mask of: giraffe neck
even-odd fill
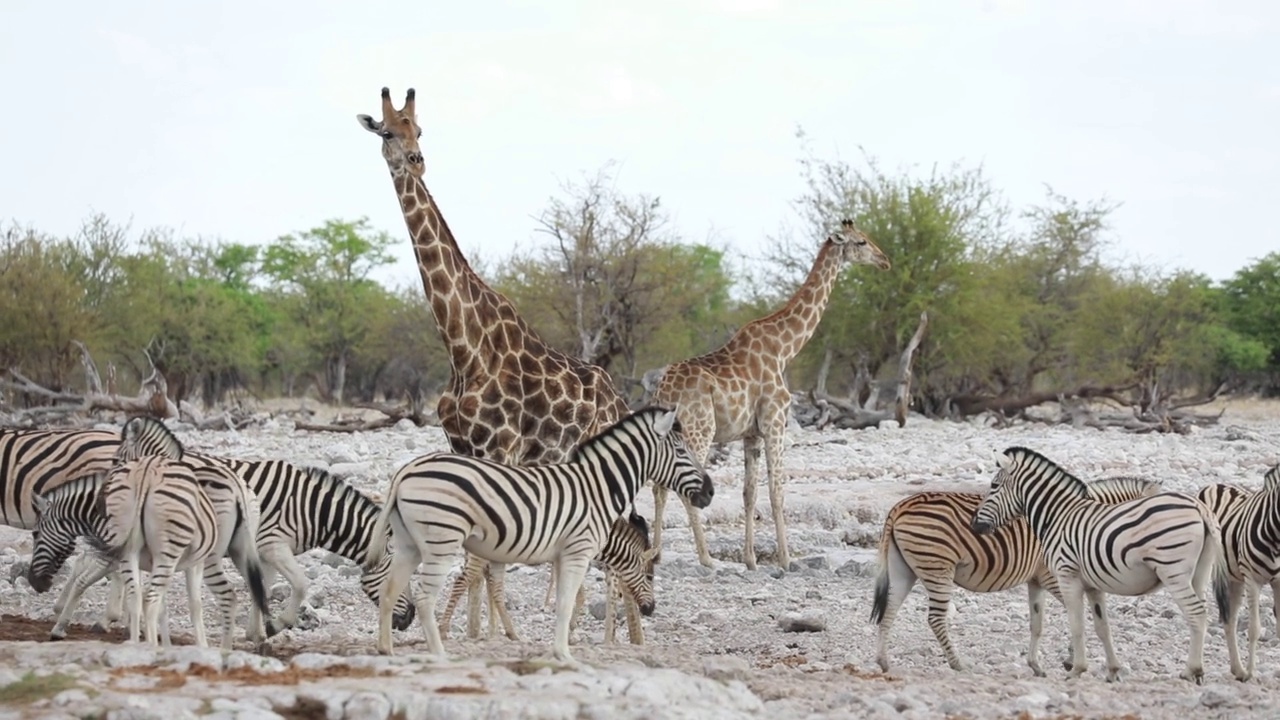
[[[482,329],[501,316],[497,307],[508,304],[505,299],[481,280],[464,258],[438,206],[421,180],[407,173],[392,175],[395,187],[412,241],[416,260],[424,289],[440,334],[447,347],[453,368],[461,373],[479,357],[475,350],[480,344],[494,340]]]
[[[748,324],[738,335],[748,344],[758,338],[763,342],[766,353],[779,359],[784,368],[799,353],[815,332],[829,301],[833,287],[843,265],[838,246],[827,240],[820,249],[814,264],[801,286],[782,308],[770,315]]]

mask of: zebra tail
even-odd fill
[[[1193,578],[1193,588],[1197,594],[1203,596],[1203,591],[1212,574],[1213,592],[1219,611],[1220,620],[1225,624],[1229,612],[1229,574],[1225,554],[1221,528],[1215,515],[1204,504],[1197,501],[1202,519],[1205,525],[1205,540]]]
[[[877,625],[881,623],[887,608],[890,592],[890,576],[889,553],[894,540],[893,535],[893,518],[892,513],[886,517],[878,548],[878,572],[874,591],[873,604],[871,614],[871,622]]]
[[[392,512],[396,512],[395,493],[398,487],[398,477],[392,484],[382,505],[381,510],[369,534],[369,545],[366,551],[363,567],[366,572],[373,570],[382,562],[386,554],[390,538]]]

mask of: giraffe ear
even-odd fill
[[[385,138],[389,137],[390,133],[384,129],[383,123],[366,114],[357,114],[357,121],[368,131]]]
[[[666,436],[673,428],[676,418],[676,410],[672,409],[661,414],[655,422],[654,427],[659,436]]]

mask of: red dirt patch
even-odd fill
[[[0,641],[26,641],[51,642],[50,632],[54,622],[47,620],[35,620],[21,615],[3,614],[0,618]],[[68,625],[67,640],[96,640],[112,642],[122,642],[127,639],[127,628],[115,628],[105,633],[94,630],[91,625]],[[179,637],[174,636],[175,643]]]
[[[194,678],[212,682],[235,683],[241,685],[281,685],[296,685],[305,681],[329,680],[336,678],[366,678],[378,675],[392,675],[390,671],[376,672],[370,668],[357,668],[346,665],[335,665],[319,669],[302,669],[287,667],[278,672],[260,672],[252,668],[242,667],[227,671],[220,671],[206,665],[192,664],[187,670],[181,671],[151,666],[138,666],[114,669],[110,673],[115,679],[131,676],[143,676],[157,678],[157,684],[142,692],[151,692],[168,690],[184,686],[188,680]],[[129,692],[139,692],[131,688]],[[463,691],[472,691],[468,687]]]

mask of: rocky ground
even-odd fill
[[[1085,677],[1068,682],[1057,660],[1066,654],[1066,617],[1060,605],[1050,602],[1042,651],[1049,678],[1034,678],[1025,663],[1028,619],[1024,590],[985,595],[956,592],[951,615],[953,639],[971,669],[957,673],[948,668],[926,623],[924,595],[913,592],[896,621],[891,648],[895,668],[883,675],[874,662],[876,630],[868,621],[875,568],[874,548],[885,512],[901,497],[926,488],[980,489],[990,481],[992,451],[1016,444],[1034,447],[1086,479],[1113,474],[1137,474],[1160,479],[1172,490],[1192,491],[1212,481],[1258,484],[1264,468],[1280,460],[1280,407],[1228,408],[1219,425],[1180,436],[1028,425],[996,431],[979,423],[942,423],[913,417],[904,429],[820,432],[792,429],[785,457],[787,508],[793,567],[746,571],[741,564],[741,448],[733,446],[727,460],[711,469],[719,494],[705,513],[716,567],[698,565],[680,504],[668,505],[664,555],[656,577],[658,611],[645,621],[646,645],[603,644],[598,600],[584,619],[574,651],[584,668],[573,670],[546,663],[554,612],[543,606],[547,569],[512,567],[507,584],[509,606],[523,640],[465,640],[459,611],[444,663],[429,660],[419,625],[397,636],[397,657],[374,658],[375,608],[361,595],[352,564],[318,551],[302,557],[313,583],[303,626],[273,640],[269,658],[253,654],[242,641],[231,655],[184,646],[158,652],[78,629],[66,643],[47,643],[54,594],[36,595],[21,577],[30,534],[0,527],[0,588],[0,676],[0,717],[441,717],[611,718],[1000,717],[1275,717],[1280,710],[1280,647],[1266,598],[1258,677],[1246,685],[1230,679],[1221,627],[1211,627],[1206,651],[1207,679],[1202,687],[1177,679],[1187,653],[1187,631],[1174,602],[1164,593],[1109,600],[1116,649],[1127,670],[1121,683],[1104,682],[1100,644],[1088,633],[1091,669]],[[439,429],[406,427],[352,435],[295,432],[287,422],[241,432],[178,432],[190,448],[228,455],[278,457],[327,467],[367,490],[381,492],[395,468],[417,454],[446,447]],[[757,546],[766,560],[773,545],[767,490],[760,488]],[[189,642],[184,590],[174,589],[170,597],[176,643]],[[93,588],[76,618],[87,625],[101,613],[105,588]],[[652,515],[652,496],[646,491],[638,502],[641,513]],[[599,596],[600,573],[592,571],[590,592]]]

